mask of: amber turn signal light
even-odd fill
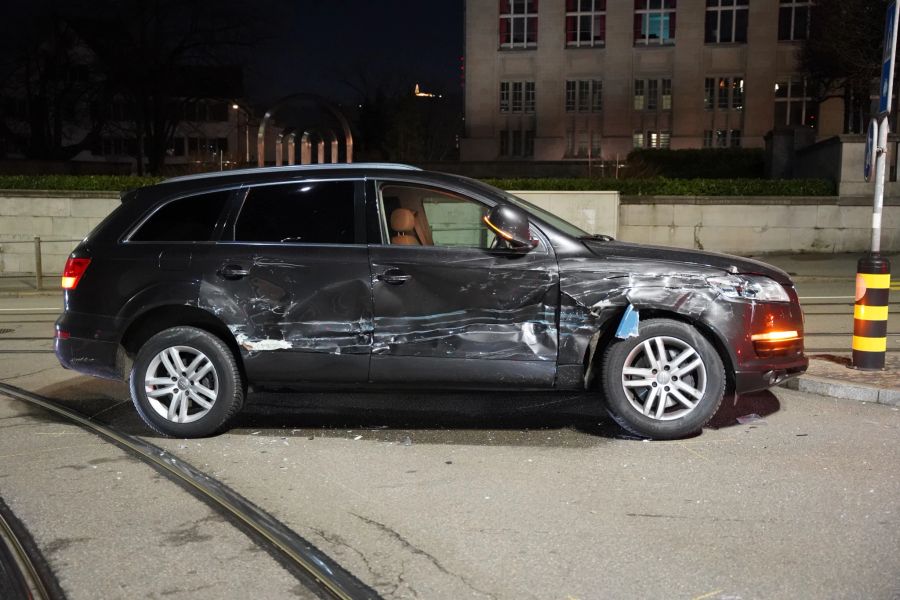
[[[775,331],[751,335],[751,341],[757,342],[758,341],[781,341],[795,339],[799,337],[798,332],[794,330],[788,331]]]
[[[88,258],[75,258],[69,257],[65,265],[61,280],[61,287],[66,290],[73,290],[77,287],[78,283],[92,260]]]

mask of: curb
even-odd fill
[[[0,291],[0,298],[11,298],[34,297],[53,297],[62,296],[62,291],[60,288],[55,290],[40,290]]]
[[[863,402],[874,403],[896,407],[900,407],[900,390],[847,382],[828,378],[808,375],[804,375],[791,379],[780,386],[785,388],[835,398],[853,400]]]

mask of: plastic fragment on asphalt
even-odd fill
[[[759,415],[754,413],[753,413],[736,418],[739,424],[747,424],[751,423],[762,424],[766,424],[765,420]]]
[[[615,334],[616,337],[620,339],[625,339],[639,336],[639,311],[635,310],[633,304],[629,304],[624,313]]]
[[[412,441],[410,437],[408,436],[406,436],[403,441],[403,446],[410,446],[412,445]]]
[[[363,436],[362,435],[358,435],[353,438],[356,441],[361,440]]]

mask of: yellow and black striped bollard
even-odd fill
[[[856,301],[854,311],[854,331],[852,341],[852,360],[854,368],[862,370],[884,370],[887,341],[888,307],[890,286],[890,261],[876,252],[865,256],[858,261],[856,285]]]

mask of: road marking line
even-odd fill
[[[694,597],[692,600],[702,600],[713,597],[714,596],[719,594],[724,591],[723,589],[719,589],[699,596]]]

